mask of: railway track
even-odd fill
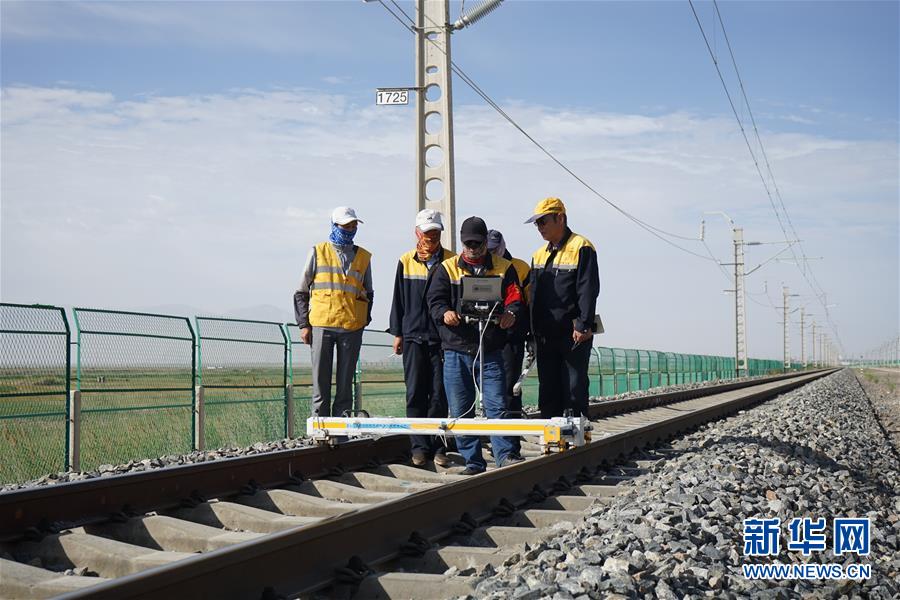
[[[791,390],[834,371],[826,370],[592,404],[593,441],[582,448],[542,457],[534,444],[523,443],[525,462],[472,477],[456,475],[463,467],[420,469],[407,465],[408,439],[402,435],[355,441],[334,448],[312,447],[10,492],[0,495],[0,597],[124,598],[195,597],[271,598],[310,595],[377,597],[443,597],[473,593],[472,573],[513,560],[523,543],[534,543],[554,529],[579,521],[591,505],[616,495],[616,485],[643,472],[662,455],[651,453],[638,460],[624,460],[632,451]]]

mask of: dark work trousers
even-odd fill
[[[441,347],[439,343],[433,344],[404,341],[402,353],[406,386],[406,416],[413,418],[442,418],[448,416],[448,405],[444,386]],[[446,450],[439,436],[411,436],[411,448],[413,453],[422,453],[430,457],[437,453],[442,453]]]
[[[536,342],[536,357],[539,379],[539,406],[542,419],[563,416],[566,409],[571,409],[574,415],[582,414],[587,415],[589,384],[588,369],[592,343],[590,338],[573,349],[573,340],[569,337],[552,339],[537,337]]]
[[[312,343],[311,347],[313,384],[312,403],[312,415],[321,417],[328,416],[342,416],[344,412],[353,410],[353,378],[361,347],[363,329],[352,331],[336,331],[332,329],[320,327],[312,327]],[[331,385],[334,361],[334,352],[336,346],[337,352],[334,401],[332,405]]]
[[[525,351],[525,341],[508,341],[502,351],[502,358],[504,363],[506,407],[508,418],[520,419],[525,417],[521,413],[523,409],[521,391],[519,395],[513,395],[513,388],[522,371]],[[513,452],[518,455],[521,449],[520,438],[516,436],[513,440]]]

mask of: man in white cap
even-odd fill
[[[370,322],[373,296],[370,252],[352,243],[360,221],[354,209],[342,206],[334,209],[329,240],[315,245],[308,256],[299,287],[294,295],[295,315],[303,343],[312,345],[312,416],[339,416],[353,408],[352,381],[361,346],[364,327]],[[337,349],[336,388],[333,405],[331,401],[332,366],[335,345]]]
[[[417,214],[415,223],[416,247],[399,258],[395,279],[389,332],[394,335],[393,349],[396,354],[402,355],[406,388],[406,416],[439,418],[448,416],[448,406],[443,381],[441,342],[435,324],[429,316],[425,296],[425,289],[428,276],[435,267],[456,254],[441,247],[441,233],[444,229],[440,212],[426,208]],[[438,436],[411,436],[412,461],[415,466],[425,466],[432,458],[437,465],[446,467],[451,464],[446,455],[446,449]]]

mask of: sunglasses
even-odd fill
[[[481,247],[483,243],[478,241],[470,240],[472,241],[468,241],[464,242],[464,246],[470,249],[477,249]]]
[[[537,227],[541,227],[550,222],[551,218],[550,216],[542,216],[534,221],[534,225]],[[554,215],[551,219],[555,222],[556,218]]]

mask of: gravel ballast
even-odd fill
[[[707,597],[726,598],[900,598],[900,466],[872,411],[868,398],[852,373],[844,370],[728,419],[708,425],[672,443],[672,457],[654,466],[651,472],[635,479],[608,505],[596,505],[585,522],[535,546],[526,546],[518,561],[485,573],[476,590],[476,597],[493,599],[646,597],[666,599]],[[802,563],[871,564],[873,576],[866,580],[745,580],[740,564]],[[834,517],[871,517],[871,555],[833,555],[831,526]],[[744,557],[743,552],[743,518],[781,518],[781,550],[777,557]],[[827,518],[827,549],[808,556],[787,550],[789,520],[795,517]]]
[[[881,423],[896,450],[900,453],[900,368],[874,368],[873,369],[857,370],[856,375],[858,381],[866,392]]]

